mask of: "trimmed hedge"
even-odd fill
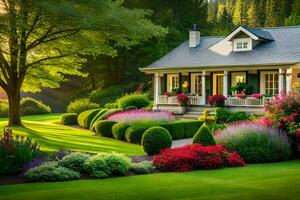
[[[21,114],[24,115],[32,115],[43,114],[47,114],[51,113],[51,108],[40,101],[29,97],[28,97],[21,99],[20,106]]]
[[[205,125],[207,124],[203,124],[196,134],[193,138],[193,144],[197,143],[199,144],[203,144],[201,145],[206,146],[215,145],[216,143],[216,142],[211,132],[207,126]]]
[[[180,139],[184,138],[185,133],[184,132],[185,130],[184,123],[183,123],[179,121],[174,121],[176,122],[165,123],[167,124],[161,124],[160,126],[166,129],[167,129],[170,134],[173,140],[174,139]]]
[[[129,126],[129,125],[122,123],[118,123],[114,125],[113,125],[112,129],[112,133],[115,139],[120,140],[125,140],[125,135],[126,131]]]
[[[149,155],[153,155],[159,153],[162,149],[169,148],[172,146],[172,139],[170,134],[167,129],[166,129],[162,127],[157,126],[147,129],[143,135],[142,140],[142,145],[145,152]]]
[[[95,117],[95,115],[102,109],[95,109],[91,110],[88,110],[83,112],[79,114],[78,118],[78,122],[79,126],[83,127],[84,128],[89,128],[88,124],[90,123],[93,117]]]
[[[130,127],[126,129],[125,137],[127,142],[137,144],[141,144],[142,137],[144,133],[148,128],[144,127]]]
[[[78,114],[76,113],[67,113],[61,116],[61,124],[64,125],[75,125],[77,124]]]
[[[247,113],[243,112],[235,112],[231,114],[231,115],[227,120],[227,122],[231,122],[240,121],[248,120],[249,119],[249,115],[248,117]]]
[[[107,109],[102,109],[104,110],[100,110],[95,116],[90,123],[89,129],[92,130],[94,130],[94,126],[95,122],[107,112]]]
[[[147,95],[143,94],[129,94],[131,95],[126,95],[117,100],[118,107],[124,109],[128,107],[133,106],[137,108],[138,109],[143,108],[149,105],[150,104],[150,100],[148,99]]]
[[[194,137],[194,136],[202,125],[203,125],[203,122],[198,120],[187,120],[182,122],[184,125],[184,138],[190,138]]]
[[[112,129],[113,125],[114,125],[118,122],[111,121],[101,120],[103,121],[99,121],[95,123],[95,130],[97,135],[102,135],[100,136],[106,137],[113,138]]]

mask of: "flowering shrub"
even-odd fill
[[[246,98],[246,94],[241,93],[237,93],[239,94],[236,94],[236,97],[243,99]]]
[[[214,169],[221,168],[227,166],[242,166],[246,163],[239,157],[237,153],[231,155],[225,147],[217,145],[209,146],[205,147],[199,144],[194,144],[192,145],[188,145],[181,147],[172,149],[168,149],[162,150],[159,155],[154,156],[153,161],[154,166],[159,169],[165,171],[172,171],[176,172],[189,171],[196,169]],[[229,154],[231,157],[229,162],[228,158]]]
[[[229,125],[223,130],[219,132],[216,136],[217,144],[225,146],[229,151],[235,151],[241,155],[244,160],[248,163],[260,163],[273,162],[287,160],[291,153],[291,146],[287,136],[285,132],[275,128],[271,128],[264,125],[251,122],[244,121],[239,123],[233,123]]]
[[[218,107],[224,107],[225,105],[225,103],[226,97],[222,95],[212,95],[214,96],[210,96],[208,97],[208,101],[211,106]]]
[[[107,120],[111,121],[120,122],[127,124],[130,124],[139,121],[156,121],[158,122],[171,121],[175,120],[175,116],[172,115],[172,113],[166,111],[162,111],[158,112],[145,110],[128,110],[130,111],[125,111],[116,113],[108,117]]]
[[[5,129],[3,136],[0,137],[0,176],[3,175],[11,175],[16,174],[21,172],[23,165],[29,162],[34,158],[39,156],[40,154],[39,148],[36,142],[34,144],[30,138],[25,139],[24,136],[15,135],[17,136],[15,137],[14,138],[13,133],[11,129],[7,129],[6,131]]]
[[[287,131],[290,135],[294,135],[296,132],[296,130],[300,128],[300,95],[295,93],[286,94],[282,92],[277,96],[274,97],[274,101],[270,101],[265,104],[265,109],[267,113],[267,118],[273,121],[272,125],[275,127],[280,128]]]
[[[176,97],[178,103],[182,106],[187,106],[189,102],[189,98],[186,94],[182,93],[181,94],[177,94]]]
[[[164,92],[164,95],[168,97],[172,96],[172,93],[168,92]]]
[[[245,165],[245,161],[242,159],[241,158],[239,154],[235,152],[231,152],[233,153],[229,153],[227,157],[228,165],[228,166],[233,167],[243,166]]]
[[[263,94],[255,93],[256,94],[252,94],[251,97],[258,99],[261,99],[263,96]]]

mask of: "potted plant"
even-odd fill
[[[240,98],[241,99],[245,99],[247,97],[246,94],[242,93],[238,93],[237,95],[236,93],[236,97]]]
[[[209,96],[208,99],[209,104],[213,107],[224,107],[225,105],[225,103],[226,97],[222,95],[212,95],[214,96]]]
[[[186,109],[189,104],[189,98],[187,94],[183,93],[179,94],[176,95],[177,102],[178,102],[180,106],[180,110],[179,110],[178,114],[184,114],[186,111]]]
[[[257,93],[255,94],[253,94],[250,96],[256,99],[260,99],[265,95]]]
[[[252,89],[252,86],[249,85],[245,83],[237,83],[236,85],[231,87],[230,90],[233,94],[250,94]]]

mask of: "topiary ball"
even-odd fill
[[[118,123],[114,125],[113,125],[112,129],[112,133],[115,139],[120,140],[125,140],[125,135],[126,131],[129,126],[129,125],[122,123]]]
[[[113,138],[112,129],[113,125],[114,125],[118,122],[104,120],[96,122],[95,127],[96,134],[105,137]]]
[[[68,113],[61,116],[61,124],[64,125],[76,125],[77,123],[78,114],[76,113]]]
[[[125,136],[127,142],[137,144],[141,144],[142,137],[144,133],[147,129],[148,128],[140,127],[138,128],[128,127],[126,131]]]
[[[169,148],[172,146],[172,139],[170,133],[166,129],[162,127],[157,126],[155,127],[154,127],[147,129],[143,135],[142,140],[142,145],[145,152],[149,155],[153,155],[159,153],[162,149]]]
[[[198,144],[202,144],[204,146],[215,145],[216,143],[214,138],[211,132],[205,123],[204,123],[197,132],[193,138],[193,144],[198,143]]]

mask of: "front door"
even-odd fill
[[[213,74],[213,95],[223,95],[223,74]]]

